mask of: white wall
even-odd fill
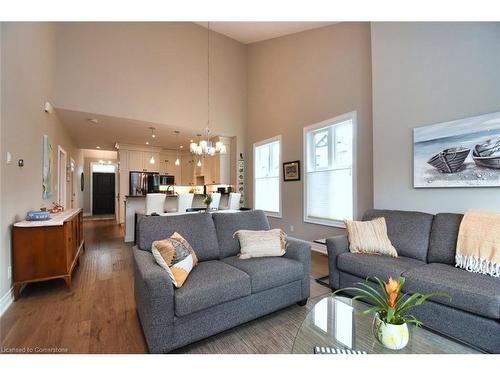
[[[429,212],[463,212],[470,208],[500,211],[500,188],[451,188],[413,189],[413,167],[412,128],[421,126],[500,110],[500,23],[372,23],[373,142],[374,162],[374,203],[376,208],[408,209]]]
[[[77,164],[82,162],[81,152],[77,149],[55,113],[47,114],[43,109],[45,101],[53,101],[54,93],[55,43],[56,45],[55,25],[48,23],[2,23],[1,28],[1,146],[2,155],[0,169],[1,177],[0,278],[0,299],[10,289],[11,283],[7,276],[7,268],[11,263],[11,224],[23,220],[28,210],[38,209],[42,206],[51,207],[57,196],[57,146],[61,145]],[[42,200],[42,143],[44,134],[49,135],[53,146],[54,173],[53,178],[53,196],[46,200]],[[5,162],[5,154],[7,150],[11,152],[13,161],[9,166]],[[75,206],[80,206],[81,195],[77,193],[75,199]],[[24,159],[24,167],[20,168],[17,164],[18,159]],[[68,182],[66,199],[70,200],[70,187]],[[77,172],[82,164],[76,167]]]
[[[203,134],[207,123],[207,29],[190,22],[103,22],[81,23],[59,23],[57,37],[57,76],[56,105],[61,108],[169,125]],[[212,32],[210,49],[211,67],[210,123],[213,134],[237,137],[237,153],[244,152],[246,120],[246,99],[247,49],[245,45],[223,35]]]

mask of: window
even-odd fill
[[[343,227],[343,219],[352,219],[354,210],[354,178],[353,163],[354,137],[356,121],[356,111],[304,128],[305,187],[304,192],[304,221],[319,224]]]
[[[280,136],[254,144],[254,208],[263,210],[270,216],[281,217],[281,187],[280,182],[281,178],[280,174],[281,156],[281,136]]]

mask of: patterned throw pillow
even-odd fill
[[[380,217],[369,221],[345,221],[349,243],[349,248],[351,253],[376,254],[381,255],[385,255],[393,257],[398,257],[397,251],[393,246],[387,234],[387,226],[384,218]]]
[[[152,242],[152,253],[157,263],[167,271],[175,287],[180,288],[184,283],[192,269],[197,265],[198,260],[194,250],[191,246],[179,233],[175,232],[170,238],[163,240]]]

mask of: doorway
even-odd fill
[[[92,172],[92,215],[115,215],[115,173],[103,172]]]

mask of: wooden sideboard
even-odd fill
[[[18,299],[22,290],[27,283],[43,281],[59,278],[63,278],[67,286],[71,289],[71,279],[72,271],[79,261],[79,257],[84,250],[83,225],[83,215],[81,209],[69,209],[63,212],[51,215],[51,219],[46,221],[24,221],[13,224],[13,263],[14,291],[14,300]]]

